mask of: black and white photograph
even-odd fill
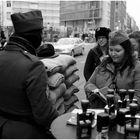
[[[140,13],[140,0],[0,0],[0,138],[3,139],[97,139],[140,139]]]

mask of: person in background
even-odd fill
[[[42,139],[40,138],[49,139],[54,138],[50,131],[50,126],[52,122],[58,115],[58,113],[49,100],[47,96],[49,91],[47,83],[48,78],[46,72],[44,64],[42,63],[36,55],[36,49],[40,46],[42,39],[43,21],[42,14],[40,10],[34,10],[29,12],[23,13],[15,13],[11,15],[11,19],[14,27],[14,33],[10,37],[8,42],[3,51],[0,52],[0,92],[1,90],[0,99],[0,127],[1,131],[0,135],[2,139]]]
[[[100,27],[96,29],[95,32],[96,43],[94,47],[91,49],[90,50],[88,53],[85,63],[84,68],[84,73],[83,71],[85,79],[87,82],[88,80],[94,71],[97,66],[101,63],[102,59],[108,55],[108,37],[111,30],[108,28],[104,27]]]
[[[109,57],[103,60],[103,62],[97,67],[92,75],[85,85],[84,89],[88,99],[89,99],[92,108],[103,108],[106,104],[106,99],[107,89],[109,88],[114,89],[115,92],[116,90],[115,96],[115,104],[119,98],[117,91],[120,89],[124,89],[128,90],[129,89],[133,89],[135,90],[135,94],[134,99],[135,97],[138,101],[139,109],[140,111],[140,61],[139,61],[134,57],[133,52],[129,38],[126,34],[120,31],[115,31],[110,33],[109,50]],[[100,96],[97,92],[101,93]]]
[[[130,40],[132,44],[132,46],[134,50],[134,54],[136,57],[136,58],[140,59],[140,31],[135,31],[129,34],[129,36]]]
[[[6,42],[6,38],[3,30],[1,32],[1,48],[3,48]]]

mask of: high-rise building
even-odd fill
[[[63,26],[67,27],[67,28],[72,30],[76,32],[87,32],[94,29],[99,26],[103,26],[110,27],[110,12],[111,2],[109,1],[84,1],[80,0],[82,1],[60,1],[60,25]]]
[[[12,23],[10,15],[13,13],[22,12],[27,12],[31,10],[35,10],[38,9],[42,11],[43,21],[44,31],[44,35],[51,34],[52,37],[53,32],[54,30],[54,32],[59,30],[60,22],[59,23],[60,13],[60,1],[58,0],[54,1],[48,0],[21,0],[0,0],[0,25],[3,31],[4,30],[6,34],[7,39],[13,30]],[[49,32],[46,32],[47,31]]]
[[[1,10],[0,8],[1,18],[1,26],[5,27],[8,26],[12,26],[12,24],[10,16],[12,13],[21,12],[27,12],[31,10],[38,9],[42,11],[43,19],[43,21],[44,27],[48,27],[59,28],[59,20],[60,16],[59,12],[60,8],[60,1],[56,0],[57,1],[43,0],[45,1],[35,0],[18,0],[20,1],[14,0],[1,0],[0,4]]]
[[[111,23],[110,21],[110,26],[111,30],[126,30],[127,26],[127,22],[126,15],[127,17],[126,10],[126,1],[122,0],[118,1],[117,0],[115,1],[111,1],[111,15],[110,19]]]

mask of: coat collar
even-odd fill
[[[101,57],[103,54],[101,49],[99,45],[98,45],[94,48],[93,49],[97,56]],[[108,54],[108,50],[106,50],[106,54]]]
[[[14,35],[12,36],[11,36],[6,46],[5,45],[5,50],[9,50],[10,51],[15,50],[19,51],[20,50],[24,50],[34,55],[36,55],[36,52],[32,45],[31,46],[30,42],[23,38],[15,35]]]
[[[101,50],[99,45],[98,45],[94,48],[93,49],[97,56],[101,57],[103,54]]]
[[[115,70],[115,65],[114,67],[113,63],[108,63],[106,66],[107,70],[108,70],[114,74]]]
[[[114,74],[115,74],[119,71],[121,71],[119,70],[123,67],[124,63],[119,67],[118,66],[116,70],[114,63],[113,65],[113,63],[109,63],[106,65],[106,69],[113,73]],[[128,69],[128,65],[127,68],[125,69]]]

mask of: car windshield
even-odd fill
[[[74,44],[74,40],[73,39],[69,39],[68,37],[68,39],[66,38],[64,39],[62,39],[58,40],[57,44],[66,45]]]

